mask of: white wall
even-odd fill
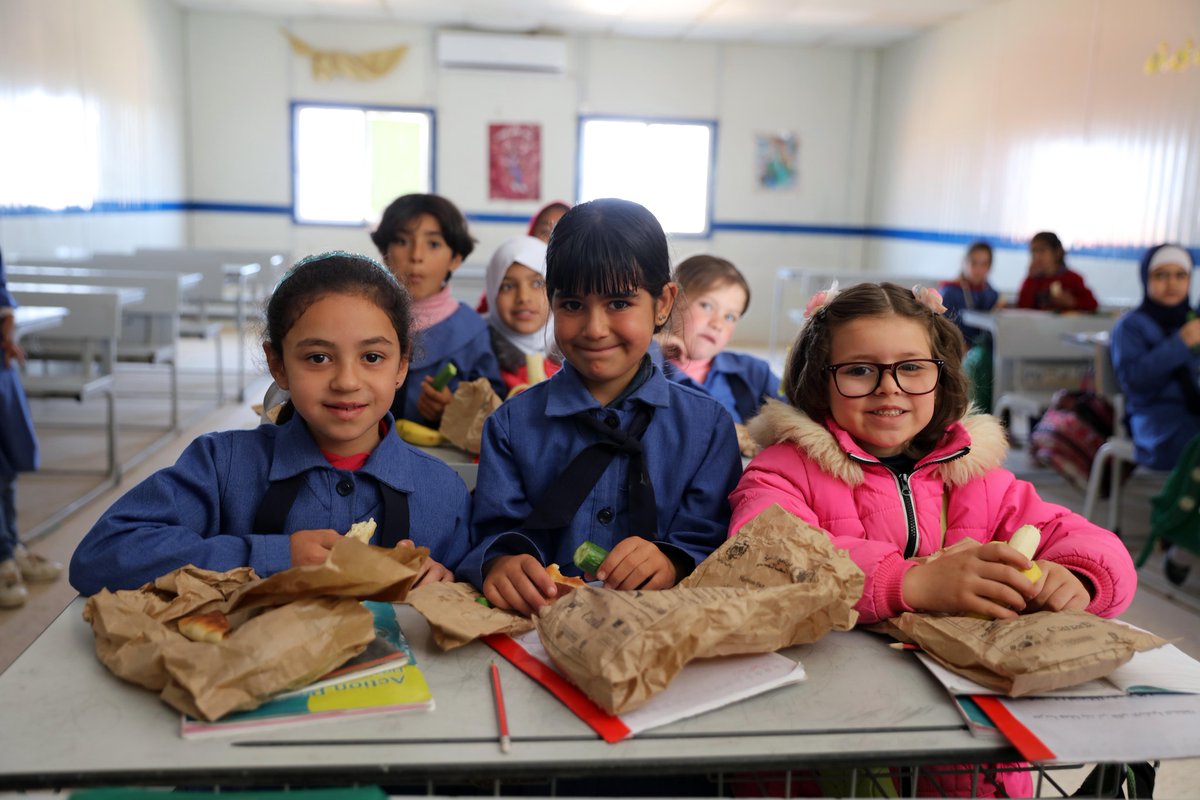
[[[187,142],[182,16],[173,4],[152,0],[5,0],[0,3],[0,122],[9,142],[26,134],[33,102],[64,104],[79,110],[82,124],[58,126],[54,148],[44,157],[26,139],[16,151],[26,163],[33,161],[48,175],[67,157],[82,166],[72,170],[70,179],[93,186],[95,199],[138,205],[186,198],[185,154]],[[91,250],[127,249],[139,245],[177,246],[186,242],[186,217],[178,212],[0,216],[0,245],[6,254],[52,254],[60,249]]]
[[[870,218],[873,225],[955,233],[980,233],[1022,243],[1038,230],[1054,230],[1070,246],[1085,248],[1139,248],[1166,240],[1200,245],[1200,67],[1169,74],[1144,75],[1143,63],[1161,41],[1179,47],[1200,31],[1200,6],[1193,0],[1013,0],[994,4],[885,53],[881,58],[875,135],[875,167]],[[941,270],[950,275],[958,268],[963,246],[874,238],[868,249],[868,261],[881,270]],[[1134,260],[1068,255],[1068,263],[1083,273],[1098,294],[1114,303],[1141,301]],[[1000,288],[1017,289],[1028,263],[1023,250],[999,251],[993,280]]]
[[[188,87],[191,122],[192,198],[203,202],[290,205],[289,101],[324,100],[433,107],[437,114],[437,189],[469,213],[528,216],[546,200],[574,197],[577,126],[579,114],[620,114],[716,120],[718,124],[714,220],[720,222],[770,222],[860,226],[866,222],[872,122],[875,103],[876,55],[871,51],[662,42],[587,36],[570,38],[568,75],[553,76],[442,70],[434,63],[434,31],[396,24],[314,21],[284,23],[266,18],[196,13],[187,15]],[[756,299],[739,332],[739,342],[765,342],[773,271],[781,264],[858,264],[863,247],[857,238],[716,231],[710,239],[679,238],[672,243],[676,260],[698,252],[714,252],[731,259],[747,273]],[[287,216],[199,212],[192,216],[193,245],[289,248],[296,255],[334,248],[370,250],[366,230],[294,225]],[[487,198],[487,125],[495,121],[542,124],[543,173],[541,201],[492,201]],[[368,50],[407,44],[409,53],[392,73],[375,82],[313,81],[308,60],[292,54],[280,31],[281,25],[319,49]],[[790,193],[757,190],[752,172],[756,132],[796,131],[801,139],[800,187]],[[522,223],[473,223],[471,232],[480,241],[470,263],[483,264],[503,239],[525,230]]]

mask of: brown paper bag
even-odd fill
[[[406,601],[425,617],[430,624],[435,644],[444,651],[453,649],[490,634],[501,633],[516,636],[531,630],[534,624],[528,619],[512,612],[483,605],[476,601],[483,596],[468,583],[439,582],[418,587],[409,594]]]
[[[992,620],[961,616],[941,616],[919,613],[905,613],[892,621],[904,635],[921,646],[924,651],[947,668],[976,682],[1015,697],[1067,687],[1105,676],[1131,659],[1134,653],[1162,646],[1166,641],[1152,634],[1083,611],[1071,610],[1054,612],[1042,611],[1007,620]]]
[[[233,711],[254,708],[273,694],[306,685],[365,649],[374,636],[373,615],[359,603],[359,599],[402,600],[428,554],[427,548],[399,547],[389,550],[345,538],[336,543],[326,564],[292,568],[262,580],[249,567],[218,573],[187,565],[136,590],[102,591],[86,601],[83,616],[94,628],[97,656],[116,676],[155,691],[172,707],[201,719],[214,720]],[[177,622],[182,616],[219,610],[229,617],[233,630],[219,643],[193,642],[178,632]]]
[[[488,416],[500,406],[502,401],[486,378],[480,378],[469,382],[460,382],[449,405],[445,409],[438,431],[454,445],[473,454],[480,453],[483,424]]]
[[[634,709],[666,686],[688,661],[697,658],[769,652],[792,645],[815,642],[831,630],[850,630],[858,619],[853,607],[861,595],[865,577],[844,551],[836,550],[825,533],[806,524],[776,505],[763,512],[697,567],[694,573],[673,590],[624,592],[589,587],[576,590],[541,612],[534,621],[544,646],[561,670],[588,696],[611,714]]]

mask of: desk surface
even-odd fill
[[[67,308],[59,306],[45,306],[29,305],[16,307],[14,314],[14,338],[18,340],[26,334],[54,328],[58,326],[69,313]]]
[[[890,649],[883,638],[862,632],[834,633],[815,644],[784,651],[801,660],[809,676],[806,681],[609,746],[535,682],[500,660],[513,746],[510,754],[500,754],[487,669],[495,654],[478,641],[447,654],[435,650],[427,624],[411,607],[399,606],[400,620],[435,697],[435,711],[331,722],[229,738],[181,740],[178,715],[149,691],[118,681],[95,659],[93,633],[81,617],[83,601],[78,598],[0,678],[0,703],[6,722],[0,729],[0,789],[101,784],[297,784],[340,781],[401,783],[534,776],[633,773],[710,774],[717,771],[832,765],[977,762],[1014,759],[1015,753],[1001,740],[971,736],[944,691],[911,654]]]

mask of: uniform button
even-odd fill
[[[604,422],[607,426],[613,429],[618,429],[620,422],[619,417],[614,413],[610,413],[605,416]]]
[[[348,479],[343,479],[337,483],[335,488],[339,495],[344,496],[342,497],[349,495],[354,490],[354,484]]]
[[[606,525],[612,522],[614,517],[614,513],[612,509],[607,507],[600,510],[597,514],[597,520],[601,523]]]

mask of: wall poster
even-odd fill
[[[759,134],[756,137],[756,149],[755,158],[757,185],[759,189],[774,190],[789,190],[797,188],[798,178],[798,159],[799,137],[794,133]]]
[[[541,145],[540,136],[541,126],[537,124],[518,124],[494,123],[489,125],[489,199],[535,200],[540,198]]]

